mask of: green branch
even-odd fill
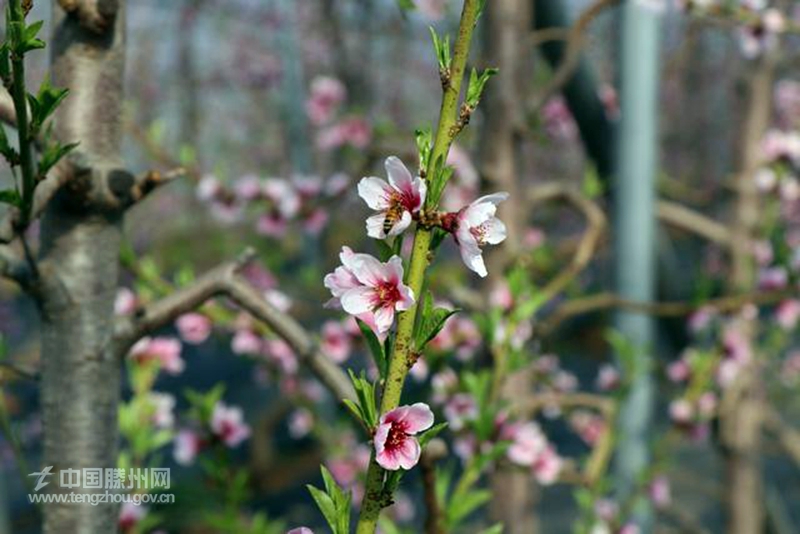
[[[20,166],[22,178],[21,197],[21,218],[19,222],[20,228],[25,228],[29,224],[33,200],[33,195],[36,184],[32,145],[33,141],[28,120],[27,95],[25,81],[24,54],[28,46],[25,22],[25,12],[19,0],[10,0],[8,7],[9,24],[16,27],[16,42],[10,51],[10,58],[12,75],[10,91],[15,108],[19,145]]]
[[[436,172],[443,168],[454,137],[453,133],[459,117],[459,99],[473,32],[483,4],[483,0],[465,0],[449,73],[449,83],[445,84],[438,125],[433,146],[426,170],[426,178],[429,183],[437,178]],[[413,347],[413,332],[417,314],[417,304],[399,315],[396,338],[391,356],[380,407],[381,414],[385,414],[399,405],[405,380],[409,369],[407,364]],[[374,450],[368,470],[364,497],[357,529],[357,534],[373,534],[381,511],[388,499],[383,490],[384,470],[376,463]],[[422,296],[422,290],[429,261],[429,253],[433,233],[428,229],[417,225],[406,283],[412,289],[418,304]]]

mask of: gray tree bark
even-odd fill
[[[100,0],[95,3],[105,22],[101,28],[90,29],[74,14],[66,14],[57,1],[53,2],[52,79],[55,86],[68,87],[71,93],[56,113],[53,132],[62,143],[81,142],[75,158],[82,171],[52,199],[43,215],[41,230],[41,249],[38,257],[40,276],[38,293],[42,319],[42,371],[41,392],[44,426],[44,466],[53,465],[54,478],[46,489],[58,492],[58,473],[64,469],[117,467],[117,412],[120,394],[120,360],[111,348],[113,305],[118,279],[118,259],[123,208],[101,201],[109,192],[113,195],[132,185],[130,175],[117,170],[120,166],[121,122],[125,39],[124,0]],[[115,533],[119,506],[113,504],[45,504],[44,509],[44,533]]]
[[[518,255],[521,232],[524,227],[525,216],[518,184],[520,148],[519,129],[523,114],[525,71],[526,50],[520,44],[526,39],[531,27],[530,0],[494,0],[486,4],[485,19],[485,51],[487,64],[500,69],[486,93],[484,106],[486,122],[482,131],[481,148],[481,173],[489,189],[510,192],[510,198],[500,206],[500,216],[508,226],[508,240],[501,253],[493,254],[490,261],[491,282],[503,277],[504,267]],[[504,532],[511,534],[534,534],[538,529],[535,506],[538,499],[538,492],[530,474],[507,464],[501,464],[492,476],[491,484],[494,496],[490,506],[492,520],[504,522]],[[530,395],[531,385],[527,373],[520,373],[519,379],[506,381],[502,386],[500,395],[509,400],[522,403]]]

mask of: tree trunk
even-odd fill
[[[120,164],[121,110],[124,63],[124,0],[97,2],[98,6],[119,9],[105,31],[93,32],[83,27],[76,16],[65,14],[57,2],[53,1],[52,78],[54,86],[68,87],[71,93],[56,113],[54,133],[62,143],[80,142],[77,158],[81,167],[91,169],[80,174],[50,202],[42,220],[39,262],[41,277],[40,299],[42,316],[42,371],[41,394],[44,424],[44,466],[53,465],[53,475],[47,489],[53,492],[61,491],[58,473],[63,469],[111,468],[117,465],[117,413],[120,394],[120,361],[111,349],[113,305],[118,279],[118,260],[122,214],[121,210],[102,208],[91,200],[92,192],[103,188],[98,176]],[[44,533],[111,533],[117,530],[118,505],[106,503],[97,505],[64,503],[44,505]],[[128,182],[120,174],[122,186]]]
[[[760,453],[763,418],[763,394],[758,356],[754,355],[756,360],[741,371],[738,379],[724,394],[721,413],[721,438],[727,457],[727,477],[728,533],[733,534],[759,534],[763,532],[765,515],[763,503],[764,494]],[[760,142],[769,125],[775,60],[774,53],[769,53],[759,59],[752,74],[748,104],[742,132],[742,162],[736,185],[738,195],[735,210],[733,260],[731,289],[738,292],[751,290],[755,283],[755,266],[750,247],[758,223],[759,211],[758,194],[753,176],[761,161]],[[744,320],[740,326],[750,340],[753,336],[752,323]]]
[[[510,198],[500,206],[500,217],[507,223],[508,239],[502,250],[490,257],[490,282],[502,278],[504,269],[517,256],[525,217],[518,185],[519,171],[519,143],[518,128],[523,117],[522,111],[525,74],[524,63],[527,53],[520,43],[524,42],[531,26],[530,0],[494,0],[486,4],[485,36],[486,64],[499,68],[499,73],[485,94],[485,123],[481,145],[481,173],[489,189],[510,192]],[[504,522],[504,532],[511,534],[533,534],[538,530],[535,508],[537,498],[535,485],[529,472],[523,472],[511,465],[500,464],[491,481],[494,497],[490,507],[491,519]],[[520,373],[524,379],[507,381],[501,385],[501,395],[506,399],[519,401],[531,394],[531,386],[528,373]]]

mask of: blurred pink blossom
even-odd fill
[[[220,400],[214,407],[211,418],[210,427],[213,433],[222,440],[224,444],[231,448],[236,447],[249,438],[251,432],[250,428],[244,421],[243,413],[241,408],[227,405]]]
[[[176,326],[180,335],[184,342],[191,344],[200,344],[206,341],[210,335],[212,330],[212,323],[210,319],[204,315],[197,313],[188,313],[180,316],[176,321]]]
[[[145,363],[151,361],[158,361],[161,369],[168,374],[176,375],[182,373],[185,367],[185,363],[180,357],[182,348],[179,340],[171,337],[155,337],[157,338],[144,337],[134,344],[129,353],[129,357],[136,362]]]

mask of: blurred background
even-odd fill
[[[442,203],[454,211],[484,193],[503,189],[513,194],[499,211],[510,232],[504,245],[486,250],[490,276],[483,281],[462,267],[452,242],[441,247],[429,285],[443,305],[461,309],[412,370],[404,400],[429,402],[450,427],[441,435],[449,449],[439,462],[440,494],[451,532],[479,532],[502,520],[507,532],[774,532],[800,532],[800,357],[795,326],[800,315],[797,285],[800,262],[800,155],[799,12],[793,2],[758,0],[488,0],[469,65],[501,68],[447,161],[456,170]],[[339,311],[327,309],[323,276],[337,267],[340,247],[376,252],[363,230],[367,211],[355,188],[361,176],[384,176],[383,160],[396,154],[413,170],[418,164],[414,130],[435,127],[442,90],[428,26],[454,34],[462,2],[454,0],[173,0],[128,2],[124,157],[134,171],[182,167],[187,172],[132,211],[126,221],[117,314],[127,314],[253,246],[258,258],[245,274],[273,305],[298,320],[338,365],[375,372],[357,328]],[[137,345],[125,365],[121,466],[170,466],[176,504],[122,508],[122,532],[283,532],[294,526],[327,529],[304,485],[321,486],[320,463],[359,499],[369,448],[364,436],[280,338],[222,300]],[[4,403],[0,444],[0,532],[39,532],[40,515],[26,498],[27,476],[41,465],[42,432],[38,396],[39,341],[37,309],[13,285],[0,283],[0,346]],[[508,406],[541,429],[558,456],[557,475],[517,468],[496,455],[480,467],[460,510],[451,489],[498,438]],[[385,532],[423,532],[427,512],[421,472],[410,472],[380,528]],[[498,353],[513,362],[489,400],[481,398],[481,376],[497,377]],[[28,55],[31,86],[43,79],[49,65],[47,50]],[[213,423],[220,405],[241,436],[220,436]],[[50,6],[36,1],[31,19],[44,19],[48,36]],[[137,354],[172,362],[153,370]],[[5,167],[0,182],[11,183]]]

